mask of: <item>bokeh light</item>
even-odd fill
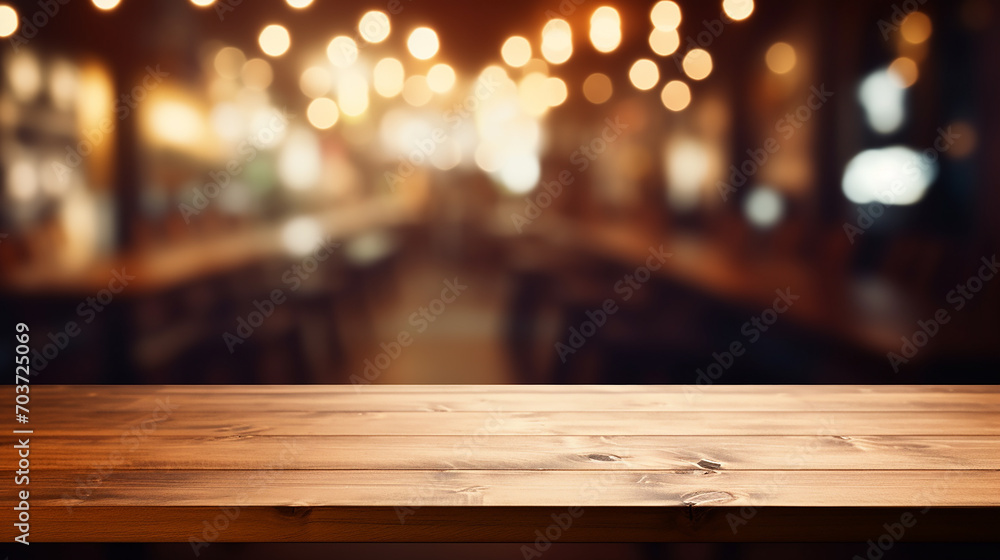
[[[548,21],[543,28],[542,35],[541,53],[546,60],[553,64],[560,64],[566,62],[571,56],[573,51],[572,38],[572,31],[569,24],[564,19],[553,18]]]
[[[684,56],[682,64],[685,73],[693,80],[702,80],[709,76],[713,68],[713,62],[711,56],[706,50],[700,49],[693,49]]]
[[[536,117],[544,114],[549,107],[546,91],[548,78],[544,74],[538,73],[530,73],[524,77],[518,85],[518,96],[519,104],[523,111],[529,115]]]
[[[214,4],[215,0],[190,0],[194,5],[200,7],[207,7]],[[289,0],[290,4],[294,0]]]
[[[854,203],[863,204],[878,201],[883,204],[902,205],[914,204],[922,199],[926,191],[937,176],[938,170],[936,161],[925,158],[918,152],[904,146],[892,146],[886,148],[866,150],[854,157],[847,165],[843,176],[842,187],[845,196]]]
[[[299,127],[290,133],[280,152],[277,163],[278,174],[284,185],[294,190],[305,190],[315,187],[321,178],[322,170],[322,158],[321,149],[315,134],[306,129]]]
[[[613,93],[613,86],[611,80],[607,75],[600,73],[593,73],[584,80],[583,89],[584,97],[593,104],[600,104],[604,103],[610,99]]]
[[[859,87],[858,96],[866,115],[867,120],[872,129],[883,134],[889,134],[896,131],[903,124],[905,117],[905,85],[902,78],[887,68],[873,71],[864,79]]]
[[[32,101],[38,94],[42,85],[42,74],[40,62],[34,54],[27,50],[22,50],[10,58],[7,73],[10,87],[16,98],[23,102]]]
[[[726,15],[732,19],[738,21],[744,20],[750,16],[754,10],[754,0],[723,0],[723,9]]]
[[[640,59],[635,62],[630,69],[629,76],[631,83],[638,89],[645,91],[653,88],[659,82],[659,69],[654,61],[647,59]]]
[[[709,151],[703,143],[691,138],[681,138],[673,141],[666,147],[666,159],[667,191],[668,201],[673,208],[684,211],[693,209],[702,198],[702,194],[712,167],[712,161]]]
[[[323,242],[323,230],[319,223],[314,219],[306,217],[298,217],[291,220],[283,227],[281,236],[284,247],[290,253],[297,256],[304,256],[313,252]]]
[[[311,125],[322,130],[328,129],[335,125],[339,118],[339,110],[337,105],[331,98],[319,98],[312,101],[307,108],[307,118]]]
[[[680,45],[680,38],[679,33],[675,30],[654,29],[649,36],[649,44],[654,53],[660,56],[669,56],[676,52]]]
[[[405,74],[403,65],[400,61],[394,58],[385,58],[377,62],[373,70],[373,85],[376,92],[383,97],[390,98],[397,96],[403,91]]]
[[[112,10],[120,4],[120,0],[92,0],[93,5],[101,10]]]
[[[356,42],[348,36],[337,36],[332,39],[328,45],[326,51],[327,57],[333,65],[339,68],[346,68],[354,64],[358,57],[358,48]]]
[[[368,91],[369,87],[367,80],[359,73],[355,72],[345,72],[339,76],[336,84],[338,105],[342,113],[347,116],[356,117],[362,115],[367,109],[369,105],[369,95]]]
[[[536,186],[540,178],[541,169],[539,160],[533,153],[521,152],[508,157],[499,170],[499,178],[507,189],[514,194],[521,194],[529,192]]]
[[[666,84],[661,93],[661,101],[666,108],[672,111],[678,112],[687,108],[691,101],[691,92],[689,86],[685,83],[677,79]]]
[[[550,107],[554,107],[560,105],[565,102],[568,96],[568,89],[566,84],[562,79],[555,77],[548,77],[545,81],[545,102]]]
[[[419,27],[412,32],[407,41],[407,47],[412,56],[421,60],[426,60],[431,58],[438,52],[439,46],[439,42],[438,37],[435,31],[427,27]]]
[[[506,40],[501,49],[501,55],[505,63],[512,67],[522,67],[531,59],[532,51],[530,43],[526,38],[519,36],[513,36]]]
[[[650,18],[655,28],[668,31],[677,29],[682,20],[682,16],[680,8],[674,1],[660,1],[651,9]]]
[[[286,0],[289,6],[293,8],[300,9],[310,6],[314,0]],[[198,0],[201,1],[207,1],[205,0]]]
[[[903,39],[912,44],[920,44],[925,42],[931,36],[933,27],[930,18],[925,14],[921,12],[913,12],[907,16],[900,27],[900,32]]]
[[[247,61],[244,65],[241,71],[241,77],[243,82],[248,88],[260,91],[267,89],[271,84],[273,80],[273,71],[270,64],[266,61],[260,58],[255,58]]]
[[[590,25],[590,40],[597,51],[604,53],[608,53],[614,51],[622,41],[621,22],[620,15],[616,9],[607,6],[603,6],[596,9],[591,18]]]
[[[76,68],[71,62],[64,60],[59,60],[54,62],[49,74],[49,89],[51,98],[55,106],[62,110],[67,110],[71,109],[76,99],[79,92],[79,76]]]
[[[7,37],[13,34],[17,29],[19,24],[17,12],[11,7],[7,5],[0,5],[0,37]]]
[[[429,88],[436,93],[444,93],[452,89],[456,81],[456,73],[449,64],[440,63],[431,67],[427,74],[427,83]]]
[[[320,66],[312,66],[304,71],[301,76],[299,82],[299,86],[302,93],[308,97],[313,98],[321,97],[329,93],[333,85],[333,77],[331,73],[327,68]]]
[[[770,229],[779,223],[785,214],[785,202],[780,193],[770,187],[758,186],[749,192],[744,201],[744,212],[749,222],[759,229]]]
[[[149,123],[152,131],[160,140],[178,147],[185,147],[197,142],[203,132],[202,119],[197,109],[188,103],[180,100],[158,100],[150,104]]]
[[[795,49],[790,44],[783,42],[779,42],[772,45],[768,50],[765,57],[766,63],[769,69],[776,74],[785,74],[794,69],[797,63],[797,55]]]
[[[433,92],[428,85],[426,76],[421,75],[413,75],[406,79],[402,93],[405,101],[409,104],[415,107],[420,107],[427,104],[433,98]]]
[[[217,73],[221,76],[228,79],[239,79],[243,66],[247,60],[245,54],[240,49],[233,47],[224,47],[218,51],[213,61],[213,65]]]
[[[387,39],[390,33],[391,28],[389,18],[384,12],[372,10],[364,14],[360,20],[358,26],[361,37],[366,41],[370,43],[379,43]]]
[[[899,77],[904,87],[908,88],[914,85],[919,78],[919,69],[917,63],[913,60],[907,57],[899,57],[892,62],[889,67],[889,71]]]
[[[290,48],[290,36],[287,30],[282,25],[273,24],[265,27],[260,34],[259,39],[259,43],[261,48],[264,53],[270,56],[275,57],[283,55]]]

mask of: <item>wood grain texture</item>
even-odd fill
[[[1000,516],[1000,388],[993,386],[370,386],[33,386],[31,392],[31,541],[142,541],[210,542],[219,541],[533,541],[547,530],[561,541],[819,541],[876,539],[904,514],[917,520],[904,537],[909,540],[998,540]],[[4,496],[16,495],[12,477],[1,478]],[[7,449],[15,443],[10,423],[0,438]]]

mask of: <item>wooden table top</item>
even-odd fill
[[[218,541],[384,541],[513,542],[648,541],[866,541],[902,529],[907,540],[998,540],[1000,516],[1000,386],[409,386],[31,386],[28,425],[9,423],[3,435],[8,475],[15,471],[17,439],[30,438],[30,485],[16,487],[13,476],[1,476],[6,510],[19,490],[30,490],[30,541],[186,541],[196,548]],[[0,524],[9,543],[15,534],[10,522]],[[6,387],[5,401],[14,402],[14,387]],[[33,429],[32,435],[11,435],[17,429]]]

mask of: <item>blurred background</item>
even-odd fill
[[[8,44],[0,54],[0,257],[3,312],[32,328],[38,383],[872,383],[993,382],[998,368],[998,289],[991,286],[998,238],[998,164],[995,55],[1000,53],[999,6],[986,0],[613,2],[579,1],[472,3],[413,0],[254,3],[217,0],[57,2],[46,8],[33,0],[0,6],[0,31]]]
[[[997,265],[1000,162],[998,140],[1000,4],[985,0],[793,0],[625,1],[239,0],[0,0],[0,203],[0,310],[5,325],[25,321],[32,331],[34,383],[993,383],[1000,361]],[[625,546],[561,548],[552,555],[644,554]],[[675,549],[690,559],[733,555],[732,546]],[[517,546],[455,552],[510,556]],[[760,554],[799,554],[785,547]]]

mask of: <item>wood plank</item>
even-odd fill
[[[511,385],[505,384],[428,384],[414,385],[384,384],[350,385],[346,384],[300,385],[278,385],[260,384],[220,385],[206,384],[202,385],[40,385],[35,388],[46,392],[79,395],[91,394],[112,395],[124,394],[145,396],[154,393],[203,393],[207,391],[219,394],[240,393],[269,395],[307,393],[397,393],[472,394],[512,393],[523,394],[555,393],[561,395],[605,393],[650,393],[681,394],[697,386],[680,384],[660,385],[565,385],[541,384]],[[755,395],[765,396],[784,393],[807,395],[818,393],[829,394],[913,394],[1000,393],[1000,385],[859,385],[855,384],[791,385],[785,384],[755,385],[715,384],[696,387],[701,391],[708,393]]]
[[[270,468],[279,463],[289,470],[313,469],[336,470],[430,470],[453,469],[480,470],[675,470],[700,469],[708,471],[759,470],[848,470],[893,471],[902,467],[911,470],[997,470],[1000,437],[959,436],[937,437],[909,436],[752,436],[735,439],[730,436],[521,436],[485,435],[479,436],[256,436],[186,437],[158,434],[154,437],[33,436],[32,459],[48,470],[104,471],[194,469],[222,470]],[[4,437],[0,445],[14,445],[13,438]],[[293,461],[281,459],[294,453]]]
[[[103,506],[138,507],[165,506],[239,506],[304,507],[335,506],[510,506],[561,507],[576,506],[707,507],[726,506],[839,508],[922,507],[973,507],[996,508],[1000,505],[1000,471],[937,470],[857,471],[794,470],[776,471],[710,471],[700,470],[657,471],[627,470],[607,471],[465,470],[294,470],[278,469],[218,471],[172,469],[153,471],[118,471],[97,484],[87,484],[88,471],[40,470],[32,479],[33,506],[84,508]]]
[[[687,392],[581,392],[555,396],[551,393],[492,392],[462,393],[441,393],[322,391],[268,393],[266,386],[256,390],[179,392],[165,390],[149,392],[134,389],[110,392],[97,389],[76,394],[49,391],[44,387],[35,387],[32,398],[36,405],[59,409],[83,400],[91,411],[127,411],[150,410],[162,401],[181,407],[221,412],[251,409],[263,412],[295,411],[394,412],[508,411],[539,412],[649,411],[654,412],[804,411],[823,412],[925,412],[1000,412],[1000,393],[830,393],[778,393],[769,394],[710,392],[693,389]]]
[[[324,435],[472,436],[476,434],[509,435],[653,436],[770,435],[810,436],[831,435],[850,437],[883,435],[944,436],[1000,436],[1000,414],[983,412],[784,412],[647,412],[621,411],[611,414],[583,412],[344,412],[323,410],[273,411],[252,406],[210,410],[186,407],[170,401],[171,411],[167,413],[151,402],[148,408],[137,406],[136,412],[74,412],[80,408],[54,408],[32,403],[33,420],[45,424],[35,432],[39,435],[71,435],[120,436],[124,434],[152,433],[189,436]]]
[[[326,541],[532,541],[569,507],[585,508],[559,541],[708,540],[864,540],[876,538],[903,514],[919,515],[920,522],[906,534],[909,539],[1000,540],[1000,388],[993,386],[707,386],[692,394],[690,386],[590,386],[375,386],[273,386],[31,387],[32,541]],[[0,478],[0,492],[14,495],[13,478]],[[226,524],[209,540],[205,522]]]

